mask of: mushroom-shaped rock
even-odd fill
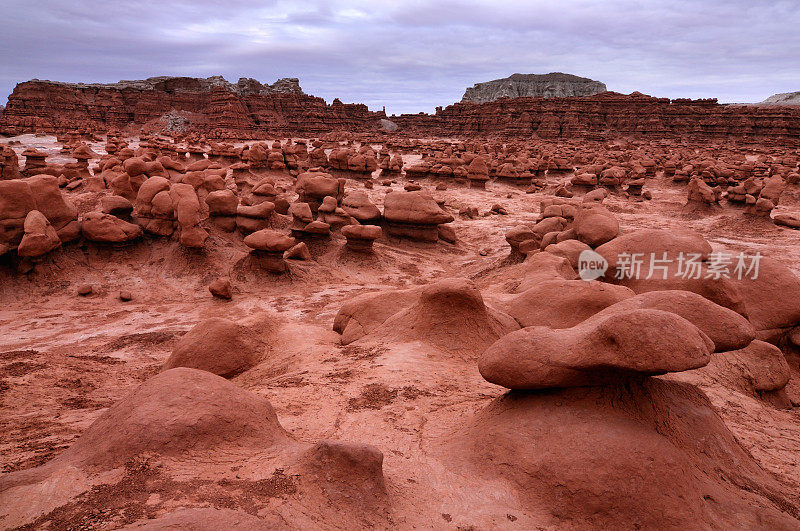
[[[215,216],[235,216],[237,213],[237,209],[239,202],[237,195],[231,190],[226,189],[224,190],[216,190],[211,192],[206,196],[205,201],[209,208],[209,214]]]
[[[295,245],[296,239],[269,229],[262,229],[251,234],[244,238],[244,243],[254,250],[251,254],[255,257],[261,266],[269,272],[281,274],[286,271],[286,264],[284,260],[283,253]]]
[[[95,152],[86,144],[82,144],[72,151],[72,157],[78,160],[89,160],[100,156]]]
[[[24,222],[28,213],[37,207],[30,186],[22,180],[10,180],[8,181],[0,181],[0,244],[4,245],[9,248],[16,248],[24,234]]]
[[[24,222],[24,234],[17,250],[19,256],[32,258],[41,256],[55,249],[61,245],[61,241],[58,236],[55,230],[45,216],[37,210],[31,210],[27,215]]]
[[[578,529],[602,527],[618,528],[750,528],[791,529],[797,526],[794,506],[781,483],[741,446],[703,392],[691,385],[659,378],[645,378],[640,381],[626,381],[614,386],[571,388],[530,393],[505,393],[473,416],[459,419],[459,428],[448,435],[442,454],[459,475],[486,477],[510,486],[512,495],[530,511],[546,515],[547,527]],[[669,377],[676,378],[691,374],[687,372]]]
[[[326,196],[318,210],[318,220],[327,223],[331,228],[331,230],[336,230],[346,225],[352,224],[356,221],[346,213],[343,209],[339,207],[335,198],[331,196]]]
[[[248,234],[265,229],[269,224],[270,219],[276,208],[274,203],[268,202],[262,202],[255,205],[247,205],[239,204],[236,210],[236,226],[243,234]]]
[[[237,208],[239,204],[239,198],[233,191],[226,189],[212,191],[206,196],[205,201],[208,206],[210,220],[221,229],[231,233],[236,227],[236,220]]]
[[[16,153],[10,146],[4,144],[0,144],[0,181],[7,180],[17,179],[21,177],[18,160]]]
[[[643,293],[623,300],[599,312],[596,317],[606,314],[637,309],[655,309],[674,313],[689,321],[709,337],[714,344],[715,353],[745,348],[755,338],[756,330],[746,318],[732,310],[721,306],[693,292],[680,290],[663,290]]]
[[[275,190],[273,178],[265,178],[255,184],[251,192],[253,199],[253,203],[257,203],[265,201],[273,202],[277,196],[277,191]]]
[[[512,255],[516,255],[521,257],[522,253],[520,246],[525,242],[532,241],[537,245],[543,236],[533,231],[531,227],[522,225],[513,228],[506,232],[505,238],[511,248]]]
[[[373,225],[347,225],[341,228],[342,233],[346,238],[346,247],[350,250],[360,252],[370,252],[373,248],[373,242],[382,236],[382,231],[381,227]]]
[[[255,232],[244,238],[244,243],[251,249],[275,252],[284,252],[290,248],[295,244],[295,239],[275,231],[266,229]]]
[[[295,189],[298,194],[300,202],[308,203],[314,213],[326,196],[332,196],[339,202],[343,196],[344,192],[345,179],[337,179],[325,173],[315,172],[307,172],[299,175],[295,185]]]
[[[690,181],[687,187],[687,203],[684,205],[683,212],[686,213],[709,210],[717,203],[717,197],[713,189],[699,177],[693,177]]]
[[[467,167],[467,176],[471,188],[484,189],[487,181],[489,180],[489,170],[484,157],[480,156],[476,156],[469,164]]]
[[[163,367],[164,370],[180,367],[185,367],[203,370],[227,378],[231,378],[255,366],[267,354],[268,346],[255,331],[245,326],[224,318],[214,317],[200,322],[181,338]]]
[[[22,152],[22,156],[26,158],[25,162],[25,166],[22,173],[27,176],[37,175],[43,171],[47,165],[46,163],[47,153],[39,151],[33,147],[29,147]]]
[[[170,236],[174,230],[174,210],[172,200],[169,194],[170,182],[165,177],[155,176],[146,180],[137,191],[134,207],[134,214],[135,220],[146,232],[161,236]]]
[[[100,212],[89,212],[83,216],[81,227],[81,231],[84,237],[91,241],[105,243],[124,243],[133,240],[142,236],[142,229],[138,225],[127,222],[112,215]]]
[[[452,216],[442,210],[430,194],[424,191],[415,191],[413,192],[393,192],[386,195],[384,202],[384,217],[387,223],[387,232],[392,235],[433,242],[438,241],[438,224],[448,223],[454,220]]]
[[[483,377],[490,382],[512,389],[538,389],[606,385],[630,378],[684,371],[705,366],[713,349],[712,341],[690,322],[675,314],[653,309],[629,310],[589,319],[571,328],[557,330],[547,327],[527,327],[502,337],[485,351],[479,363],[479,369]]]

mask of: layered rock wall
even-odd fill
[[[376,129],[379,121],[385,114],[371,112],[363,104],[343,104],[336,99],[330,106],[323,99],[303,94],[296,79],[282,79],[271,85],[264,85],[252,79],[242,79],[236,84],[229,83],[219,76],[206,79],[186,78],[152,78],[140,81],[124,81],[113,84],[73,84],[34,80],[17,85],[0,120],[0,133],[13,135],[28,132],[61,133],[83,127],[96,131],[148,128],[157,131],[168,128],[168,123],[177,114],[186,119],[188,128],[216,138],[262,138],[268,135],[304,134],[311,135],[336,130],[360,131]]]
[[[524,98],[506,99],[480,104],[460,102],[439,110],[433,115],[420,114],[392,116],[391,120],[406,134],[446,136],[537,136],[543,138],[586,138],[599,140],[621,136],[639,136],[657,139],[664,138],[685,138],[714,140],[799,142],[800,138],[800,108],[733,105],[720,105],[715,99],[699,100],[655,98],[635,93],[628,95],[607,92],[596,96],[569,98]]]

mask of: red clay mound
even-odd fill
[[[256,365],[266,354],[268,346],[252,329],[224,318],[209,318],[199,323],[180,339],[169,358],[163,366],[164,370],[180,367],[197,368],[227,378],[235,376]]]
[[[390,317],[410,305],[419,298],[420,288],[404,290],[398,290],[366,294],[360,295],[347,302],[341,307],[334,320],[333,330],[342,335],[341,344],[346,345],[361,338],[379,326]]]
[[[460,473],[477,474],[500,489],[504,483],[531,511],[552,518],[544,527],[640,529],[741,528],[798,529],[796,502],[788,500],[781,487],[740,447],[701,392],[686,384],[650,378],[617,386],[558,390],[532,393],[511,392],[488,405],[446,443],[442,459]]]
[[[283,430],[272,407],[267,399],[244,390],[229,381],[205,371],[186,368],[177,368],[163,372],[146,381],[132,393],[115,404],[96,420],[71,447],[43,467],[12,474],[0,480],[0,490],[21,482],[22,478],[44,468],[54,469],[61,466],[94,467],[108,469],[120,466],[132,458],[144,454],[178,457],[190,457],[208,451],[216,451],[223,447],[242,447],[249,446],[268,447],[291,439],[288,433]]]
[[[390,317],[379,327],[370,334],[370,338],[386,341],[411,342],[416,341],[428,344],[445,351],[466,353],[477,355],[496,340],[511,331],[519,329],[519,325],[511,316],[486,306],[480,293],[473,283],[466,279],[451,278],[443,280],[427,286],[422,290],[418,299],[412,306]]]
[[[187,465],[207,477],[204,494],[211,504],[219,504],[218,494],[225,492],[225,481],[239,480],[239,468],[246,468],[258,478],[271,473],[284,475],[288,494],[298,493],[291,503],[320,518],[319,511],[341,523],[341,527],[351,527],[355,520],[377,522],[385,512],[386,495],[382,470],[383,454],[377,448],[364,444],[324,441],[314,445],[297,441],[282,428],[267,398],[242,389],[224,378],[197,369],[177,368],[168,370],[150,379],[99,417],[70,448],[43,466],[9,474],[0,479],[0,507],[10,511],[0,511],[0,526],[28,523],[79,496],[97,483],[112,482],[108,488],[118,493],[117,505],[128,504],[138,511],[146,499],[136,499],[137,488],[132,491],[115,484],[120,480],[116,474],[138,459],[159,461],[158,474],[167,477],[176,471],[180,475]],[[166,516],[164,521],[141,522],[154,528],[201,525],[197,512]],[[210,522],[235,524],[243,516],[216,512]],[[60,490],[58,501],[51,501],[53,484],[63,485],[71,481],[77,484]],[[245,517],[241,525],[256,525],[255,521]],[[245,479],[243,474],[242,481],[253,487],[253,479]],[[302,521],[308,516],[289,512]],[[374,509],[368,516],[363,512]]]

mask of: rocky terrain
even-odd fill
[[[523,74],[515,73],[509,77],[476,84],[466,90],[461,102],[485,103],[504,98],[532,97],[537,98],[572,97],[592,96],[606,91],[606,85],[598,81],[569,74],[560,73],[538,74]]]
[[[800,528],[800,148],[796,110],[610,94],[576,98],[519,98],[482,104],[458,103],[431,115],[387,117],[367,110],[241,81],[196,92],[192,81],[152,78],[144,88],[65,85],[37,81],[18,85],[4,116],[0,158],[0,529],[557,529],[566,528],[796,529]]]

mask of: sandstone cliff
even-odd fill
[[[586,138],[600,140],[621,136],[637,136],[657,139],[680,138],[730,140],[744,142],[800,142],[800,108],[769,106],[719,105],[715,99],[698,100],[657,98],[635,93],[628,95],[606,92],[595,96],[547,99],[539,98],[524,98],[506,99],[480,104],[463,101],[438,110],[434,115],[416,114],[392,116],[391,120],[398,125],[398,130],[408,134],[448,136],[501,136],[516,137],[537,136],[541,138]]]
[[[515,73],[509,77],[476,84],[472,87],[467,89],[462,99],[463,102],[481,103],[494,101],[503,98],[532,97],[544,98],[563,97],[579,97],[590,96],[607,91],[605,84],[590,79],[562,73],[536,74],[521,74]]]
[[[218,76],[205,79],[182,77],[159,77],[136,81],[123,81],[111,84],[76,84],[34,80],[18,84],[9,98],[7,107],[0,118],[0,133],[13,135],[25,132],[61,133],[79,128],[85,128],[100,132],[111,129],[151,130],[168,132],[176,116],[180,115],[184,129],[192,129],[214,138],[265,138],[270,136],[294,134],[311,135],[337,130],[359,131],[378,130],[378,121],[386,116],[381,112],[372,112],[363,104],[343,104],[337,99],[328,105],[323,99],[304,94],[295,78],[282,79],[270,85],[244,78],[233,84]]]

